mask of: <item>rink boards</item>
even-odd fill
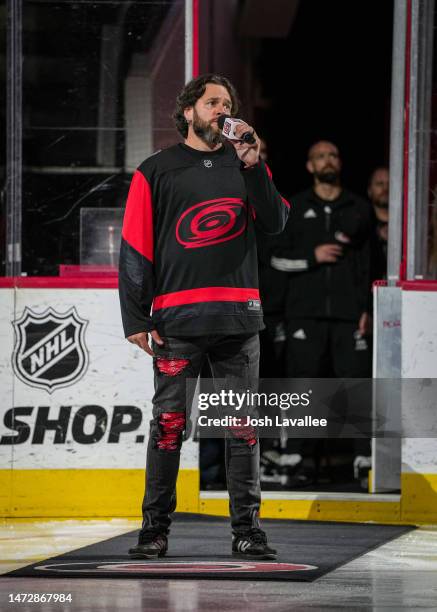
[[[144,487],[144,469],[153,391],[151,359],[123,338],[115,279],[78,279],[24,280],[3,279],[0,288],[0,381],[3,398],[0,421],[0,515],[4,517],[71,517],[138,516]],[[393,522],[436,522],[437,515],[437,440],[431,438],[403,440],[402,446],[401,494],[382,494],[264,493],[262,516],[304,519]],[[437,291],[406,288],[402,293],[401,327],[402,343],[402,377],[437,377]],[[199,493],[198,444],[189,439],[183,446],[178,487],[178,510],[228,515],[228,499],[225,493]],[[420,406],[402,406],[402,410],[417,410],[420,419]]]

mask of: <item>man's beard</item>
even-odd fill
[[[389,206],[389,205],[388,201],[375,201],[373,202],[374,206],[375,206],[380,209],[387,210]]]
[[[197,113],[195,109],[193,109],[193,123],[192,125],[194,133],[209,147],[213,147],[223,142],[224,138],[220,130],[216,129],[209,123],[202,120]]]
[[[339,175],[335,170],[327,170],[329,171],[324,171],[316,173],[315,172],[315,176],[321,184],[322,183],[330,184],[332,185],[337,183]]]

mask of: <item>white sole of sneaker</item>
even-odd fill
[[[149,554],[133,551],[132,553],[129,549],[129,557],[133,559],[156,559],[160,557],[164,557],[165,556],[167,551],[163,551],[157,554]]]
[[[234,553],[233,551],[232,555],[233,557],[242,559],[251,560],[276,560],[277,556],[276,554],[270,553],[272,554],[254,555],[249,555],[241,553]]]

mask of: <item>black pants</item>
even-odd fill
[[[287,324],[286,376],[296,378],[328,378],[333,376],[340,378],[364,378],[371,377],[371,359],[372,353],[370,339],[366,337],[359,337],[357,330],[357,323],[340,320],[314,319],[290,319]]]
[[[290,319],[287,324],[286,373],[286,377],[297,378],[370,378],[372,365],[372,347],[371,338],[360,336],[357,331],[358,324],[352,321],[320,319]],[[368,439],[357,438],[354,442],[355,454],[370,455],[370,443]],[[303,441],[289,441],[288,447],[294,452],[302,452]],[[307,442],[307,448],[314,446],[315,441]]]
[[[150,424],[150,434],[147,454],[146,477],[146,489],[143,504],[143,531],[154,530],[167,533],[171,522],[170,514],[176,509],[176,483],[179,466],[181,445],[186,425],[186,406],[191,403],[187,397],[186,378],[198,378],[204,358],[208,358],[214,378],[236,379],[248,390],[256,391],[259,362],[259,339],[257,335],[213,335],[205,337],[185,338],[165,337],[163,347],[153,343],[154,359],[155,391],[153,402],[153,418]],[[240,438],[237,431],[225,438],[225,462],[230,504],[231,525],[234,532],[243,532],[257,526],[260,503],[259,462],[259,445],[256,435],[248,439],[246,430]]]
[[[264,314],[265,329],[260,332],[260,379],[276,378],[277,379],[285,377],[285,355],[286,337],[284,323],[279,316],[271,316]],[[263,438],[261,441],[261,453],[278,448],[279,441],[274,438]]]
[[[283,322],[276,317],[270,317],[266,314],[264,317],[265,329],[260,332],[260,378],[283,378],[285,373],[285,361],[284,357],[285,353],[285,327]]]

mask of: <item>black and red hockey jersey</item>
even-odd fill
[[[245,171],[231,144],[211,152],[200,151],[183,144],[177,144],[150,157],[141,164],[133,176],[125,211],[119,265],[119,291],[125,336],[154,329],[164,336],[195,336],[209,334],[257,333],[263,326],[258,284],[256,242],[254,224],[267,233],[278,233],[285,227],[289,206],[276,189],[268,169],[262,162]]]

